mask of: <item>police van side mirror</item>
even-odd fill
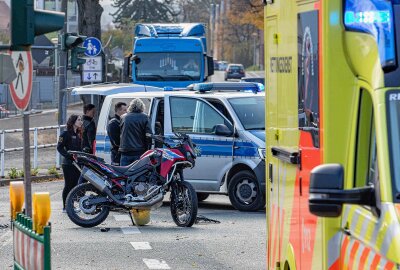
[[[227,136],[232,136],[233,132],[233,131],[229,129],[226,125],[222,124],[218,124],[213,127],[213,133],[216,133],[214,134],[220,136],[224,136],[229,137]]]
[[[344,203],[349,204],[367,205],[371,206],[375,203],[374,196],[374,187],[366,187],[344,190],[344,170],[341,164],[325,164],[316,167],[311,171],[310,182],[309,211],[313,214],[322,217],[337,217],[341,215],[342,209]]]

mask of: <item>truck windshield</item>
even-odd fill
[[[264,119],[265,111],[265,96],[251,96],[253,97],[248,97],[232,98],[228,99],[229,103],[230,103],[243,126],[247,130],[265,130],[265,117]]]
[[[201,71],[201,54],[197,53],[137,53],[136,55],[140,58],[140,63],[136,65],[135,73],[137,81],[200,81]]]
[[[400,90],[396,90],[387,92],[386,101],[387,104],[388,126],[389,146],[390,150],[391,170],[392,178],[394,185],[395,198],[400,199],[398,196],[400,193],[400,172],[399,168],[400,156],[400,98]]]

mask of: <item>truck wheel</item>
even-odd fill
[[[231,203],[237,210],[242,211],[256,211],[260,209],[265,206],[265,201],[263,193],[255,176],[249,171],[241,171],[234,175],[231,180],[228,187],[228,192]]]
[[[209,196],[209,194],[207,193],[197,193],[197,198],[199,202],[206,200]]]

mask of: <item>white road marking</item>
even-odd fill
[[[139,234],[141,233],[139,229],[136,227],[121,227],[121,230],[123,234]]]
[[[122,221],[131,221],[130,217],[126,214],[127,215],[114,215],[114,217],[117,222]]]
[[[145,259],[144,257],[143,261],[149,269],[171,269],[166,262],[162,260],[152,259]]]
[[[130,243],[136,251],[137,250],[149,250],[153,248],[151,247],[149,242],[130,242]]]

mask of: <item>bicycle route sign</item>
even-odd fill
[[[12,99],[17,109],[24,111],[28,106],[30,101],[32,90],[32,79],[33,71],[32,56],[31,51],[11,51],[10,53],[12,60],[13,66],[15,69],[17,77],[13,80],[9,86],[11,94]]]
[[[103,80],[103,69],[102,67],[103,65],[101,56],[97,56],[95,57],[85,57],[86,63],[81,66],[83,67],[82,78],[83,82],[102,82]]]

